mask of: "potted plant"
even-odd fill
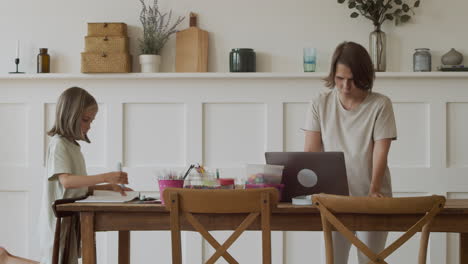
[[[355,18],[362,16],[372,21],[374,28],[369,37],[370,53],[376,71],[386,71],[386,38],[385,33],[381,30],[381,26],[386,20],[395,21],[396,25],[409,21],[412,15],[414,15],[414,9],[420,6],[420,0],[342,0],[338,0],[338,3],[343,4],[347,1],[348,8],[356,10],[351,13],[351,18]]]
[[[146,6],[144,0],[140,0],[142,7],[140,14],[140,20],[143,26],[143,38],[139,40],[140,54],[139,59],[141,67],[141,72],[159,72],[159,68],[161,61],[161,57],[160,52],[171,35],[177,32],[176,28],[185,18],[179,16],[174,24],[170,25],[170,23],[172,16],[172,10],[168,13],[162,13],[159,9],[158,4],[158,0],[154,0],[152,6]]]

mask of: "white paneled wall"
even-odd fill
[[[186,147],[185,134],[187,133],[185,115],[186,111],[184,103],[126,103],[124,106],[124,165],[132,167],[144,167],[157,165],[172,167],[181,167],[185,166]]]
[[[24,167],[28,166],[28,144],[27,140],[28,122],[29,115],[28,110],[28,105],[20,103],[2,103],[0,106],[0,122],[3,128],[0,139],[1,148],[0,149],[0,165],[5,166]]]
[[[448,159],[448,166],[454,168],[464,167],[468,167],[468,150],[467,152],[468,142],[467,136],[468,134],[468,129],[466,125],[468,114],[468,102],[451,102],[447,104],[447,123],[448,153],[447,151]]]
[[[323,88],[322,74],[258,74],[218,74],[60,75],[12,77],[0,76],[0,204],[4,217],[0,217],[0,244],[18,255],[38,259],[37,223],[35,219],[39,212],[41,189],[44,173],[44,159],[48,138],[45,133],[52,126],[55,116],[55,102],[62,91],[69,86],[81,86],[91,92],[99,102],[99,111],[89,136],[93,144],[82,144],[89,175],[116,169],[116,161],[123,161],[125,170],[129,173],[130,186],[137,190],[149,191],[156,190],[156,175],[165,169],[182,170],[190,163],[199,162],[211,168],[219,168],[223,177],[242,178],[245,163],[264,163],[264,151],[302,151],[304,138],[301,130],[309,100]],[[433,193],[446,195],[450,198],[468,198],[468,146],[467,133],[468,99],[467,74],[399,74],[385,73],[378,75],[375,91],[384,93],[392,99],[397,121],[398,139],[392,144],[390,160],[395,196],[427,195]],[[318,264],[322,254],[320,232],[273,232],[273,255],[275,264],[300,264],[306,259]],[[146,263],[149,258],[164,263],[170,263],[170,237],[168,232],[132,232],[132,263]],[[430,263],[455,263],[458,259],[458,235],[437,233],[431,235]],[[260,234],[248,231],[230,252],[243,263],[260,263]],[[185,232],[183,238],[183,256],[187,263],[200,263],[214,250],[195,233]],[[117,263],[117,232],[97,234],[98,263]],[[388,260],[404,264],[416,259],[417,238],[413,238],[409,244]],[[214,232],[216,238],[226,238],[230,231]],[[388,240],[394,240],[400,233],[391,233]],[[352,263],[356,263],[355,251],[350,254]]]

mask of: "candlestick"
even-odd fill
[[[21,41],[17,40],[16,51],[16,58],[20,58],[20,55],[19,57],[20,53],[20,42]]]
[[[11,74],[23,74],[26,72],[20,72],[18,71],[20,60],[19,58],[15,58],[16,70],[15,72],[8,72]]]

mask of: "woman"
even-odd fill
[[[342,42],[336,49],[333,55],[329,76],[325,78],[326,86],[332,89],[318,95],[311,103],[307,115],[305,125],[305,144],[304,151],[308,152],[329,151],[344,151],[348,181],[350,196],[392,197],[390,174],[387,164],[387,159],[391,141],[397,138],[395,120],[391,102],[389,98],[381,94],[372,92],[375,75],[371,59],[365,48],[355,42]],[[376,253],[384,249],[387,236],[387,232],[357,232],[357,236]],[[348,257],[351,244],[342,236],[334,231],[333,242],[335,263],[348,263]],[[362,253],[358,252],[358,263],[367,263],[368,259]]]

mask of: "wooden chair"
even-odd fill
[[[172,264],[182,264],[181,253],[181,234],[180,221],[182,216],[199,232],[216,251],[208,260],[207,264],[215,263],[221,256],[229,263],[239,263],[226,251],[244,231],[259,217],[261,218],[262,241],[262,254],[263,264],[271,264],[271,236],[270,227],[271,209],[277,205],[278,197],[278,191],[272,188],[237,190],[202,190],[173,188],[169,188],[164,190],[164,201],[166,201],[166,207],[170,212],[170,219],[172,246]],[[249,214],[221,246],[200,222],[194,214],[219,214],[236,214],[245,213]]]
[[[417,232],[422,231],[421,236],[419,254],[419,264],[426,264],[427,248],[429,237],[430,226],[434,216],[442,210],[445,204],[445,197],[436,195],[421,197],[387,198],[355,197],[321,194],[313,195],[313,203],[320,211],[325,240],[326,254],[327,264],[334,264],[333,256],[332,235],[331,231],[332,226],[345,237],[370,259],[369,263],[378,264],[387,264],[384,259],[386,258],[412,237]],[[385,214],[423,214],[422,218],[401,236],[381,252],[377,254],[373,252],[360,240],[356,237],[352,231],[345,226],[333,213],[340,213]]]
[[[81,196],[83,197],[74,198],[60,199],[55,201],[52,206],[53,211],[56,218],[56,224],[54,238],[52,264],[58,264],[59,262],[60,241],[61,227],[61,222],[62,218],[67,217],[71,217],[80,215],[76,212],[65,212],[56,210],[57,205],[68,203],[72,203],[78,200],[84,199],[88,196]],[[69,246],[70,242],[68,236],[67,238],[63,252],[62,263],[68,263],[69,253]],[[71,225],[68,227],[72,228]],[[76,234],[79,235],[81,234]]]

